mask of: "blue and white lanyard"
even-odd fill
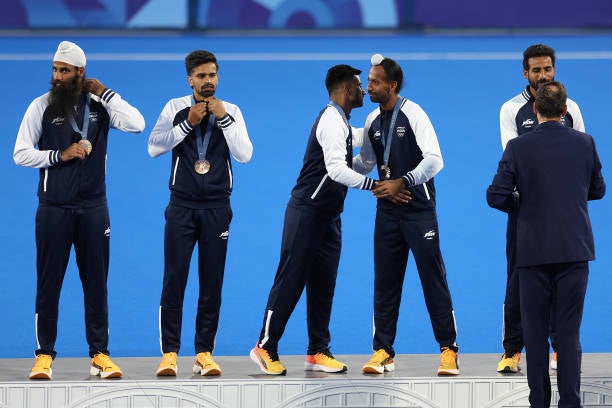
[[[210,140],[215,119],[214,115],[209,112],[208,115],[208,123],[204,137],[202,135],[200,124],[196,125],[195,129],[196,133],[197,151],[198,149],[199,160],[205,160],[208,147]],[[192,107],[196,103],[195,99],[192,95]]]
[[[83,119],[83,128],[79,129],[76,122],[73,114],[68,115],[70,123],[74,131],[80,134],[82,139],[87,139],[89,125],[90,107],[90,96],[91,95],[87,94],[85,103],[85,107]]]
[[[399,96],[394,108],[389,126],[387,135],[385,137],[385,133],[383,128],[381,125],[381,140],[385,148],[384,155],[384,165],[388,167],[388,163],[390,155],[390,149],[392,142],[393,134],[397,116],[401,107],[405,100],[404,97]]]

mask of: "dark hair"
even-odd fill
[[[187,74],[191,75],[192,70],[199,66],[206,63],[214,63],[218,71],[218,64],[215,55],[210,52],[201,50],[197,50],[190,53],[185,59],[185,63]]]
[[[394,93],[398,94],[401,89],[403,85],[403,72],[399,64],[394,60],[390,58],[384,58],[379,65],[382,66],[389,82],[397,82],[397,86]]]
[[[340,64],[332,67],[328,70],[325,81],[325,85],[327,89],[329,94],[330,94],[346,82],[353,79],[355,75],[359,75],[362,71],[360,70],[345,64]]]
[[[567,94],[566,90],[563,84],[557,81],[551,81],[540,85],[537,91],[535,102],[537,106],[537,110],[543,117],[550,118],[554,118],[562,116],[566,108]]]
[[[545,57],[547,56],[551,58],[553,68],[555,65],[555,53],[554,49],[548,46],[541,44],[536,44],[527,48],[523,53],[523,67],[525,71],[529,71],[529,64],[528,59],[536,57]]]

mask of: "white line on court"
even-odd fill
[[[346,60],[353,61],[369,60],[371,53],[283,53],[279,52],[275,53],[264,52],[260,53],[221,53],[216,54],[218,59],[225,61],[331,61]],[[419,52],[397,53],[390,52],[383,55],[401,61],[485,61],[506,60],[522,60],[522,53],[518,52]],[[183,61],[186,56],[182,53],[94,53],[87,53],[88,60],[107,61]],[[612,51],[586,51],[564,52],[560,51],[556,54],[559,59],[566,60],[612,60]],[[52,57],[52,53],[0,53],[0,61],[49,61]]]

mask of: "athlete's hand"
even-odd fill
[[[198,102],[191,107],[187,118],[192,126],[196,126],[200,124],[200,123],[204,117],[208,112],[207,103],[205,102]]]
[[[223,103],[222,100],[217,99],[213,97],[212,97],[208,99],[207,98],[208,104],[208,111],[213,114],[216,118],[220,118],[226,115],[226,111]]]
[[[106,88],[105,87],[100,81],[94,78],[87,78],[84,82],[84,88],[86,91],[91,93],[99,97]]]
[[[383,198],[388,199],[394,203],[399,204],[407,204],[411,199],[411,195],[410,191],[406,189],[402,177],[397,179],[380,181],[375,182],[375,187],[371,190],[373,195],[377,198]]]
[[[87,156],[87,152],[84,147],[77,143],[74,143],[68,147],[68,148],[61,152],[61,161],[64,162],[69,161],[76,158],[82,160]]]

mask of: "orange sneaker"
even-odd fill
[[[33,366],[29,375],[29,379],[39,379],[50,380],[52,377],[52,371],[51,367],[53,359],[51,355],[45,354],[37,354],[36,358],[34,366]]]
[[[99,376],[104,379],[115,378],[122,378],[122,372],[119,366],[112,361],[109,356],[103,353],[98,353],[92,358],[90,368],[90,375]]]
[[[217,376],[221,375],[221,370],[219,365],[214,361],[210,352],[202,352],[197,354],[193,369],[193,374],[200,374],[203,376]]]

